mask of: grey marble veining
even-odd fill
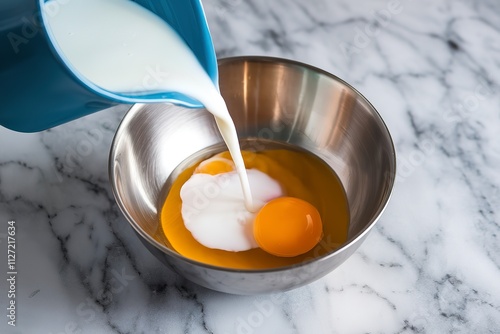
[[[375,105],[391,130],[398,153],[398,172],[395,190],[388,208],[367,241],[345,264],[324,278],[299,290],[270,296],[248,297],[227,295],[203,289],[170,272],[145,250],[115,205],[107,177],[107,157],[113,134],[127,108],[119,106],[40,133],[20,134],[0,127],[0,250],[7,255],[7,221],[15,220],[17,256],[17,327],[7,326],[7,280],[0,280],[0,303],[3,309],[0,333],[393,333],[500,333],[500,176],[497,169],[500,164],[500,2],[492,1],[392,1],[204,0],[204,4],[218,57],[253,54],[285,57],[305,62],[333,73],[351,83]],[[7,273],[7,256],[1,255],[1,269]]]

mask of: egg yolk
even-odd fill
[[[290,197],[280,197],[269,202],[261,208],[256,217],[254,223],[254,236],[259,246],[265,251],[276,256],[289,257],[297,256],[305,253],[311,250],[322,239],[322,222],[321,217],[318,211],[314,206],[307,202],[298,198]]]
[[[214,175],[234,171],[235,167],[234,163],[230,160],[222,157],[215,156],[211,158],[204,161],[200,163],[196,169],[195,168],[194,174],[199,173]]]

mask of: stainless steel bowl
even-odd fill
[[[158,209],[164,197],[164,187],[168,178],[185,159],[212,146],[223,143],[212,116],[204,109],[189,109],[168,104],[134,105],[127,114],[117,130],[110,153],[109,170],[114,195],[121,210],[148,249],[160,260],[179,274],[194,282],[211,289],[234,294],[259,294],[293,289],[318,279],[339,266],[360,246],[386,206],[392,190],[396,169],[395,151],[389,132],[377,111],[362,95],[344,81],[322,70],[300,63],[283,59],[259,57],[239,57],[219,60],[220,88],[236,125],[240,138],[250,138],[288,143],[305,149],[321,158],[336,171],[346,191],[351,217],[347,241],[340,249],[298,265],[268,270],[236,270],[205,265],[185,258],[156,240],[154,236],[159,224]]]

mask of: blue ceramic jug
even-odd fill
[[[127,96],[109,92],[82,81],[75,75],[54,48],[46,29],[44,14],[41,9],[46,0],[0,0],[0,125],[16,131],[27,132],[40,131],[112,106],[120,103],[153,102],[170,102],[189,107],[202,107],[198,102],[176,92],[168,92],[139,96]],[[217,85],[217,62],[210,34],[200,0],[133,0],[137,3],[153,12],[167,22],[184,40],[194,53],[215,84]],[[62,6],[70,0],[50,0],[53,4],[52,9],[57,11],[57,6]]]

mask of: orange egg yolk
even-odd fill
[[[199,173],[214,175],[234,171],[235,167],[234,163],[230,160],[225,158],[215,156],[211,158],[200,163],[196,169],[195,168],[194,174]]]
[[[257,214],[254,223],[254,236],[259,246],[265,251],[276,256],[289,257],[297,256],[305,253],[312,249],[322,239],[322,222],[321,217],[318,211],[314,206],[307,202],[298,198],[290,197],[279,197],[265,204]]]

